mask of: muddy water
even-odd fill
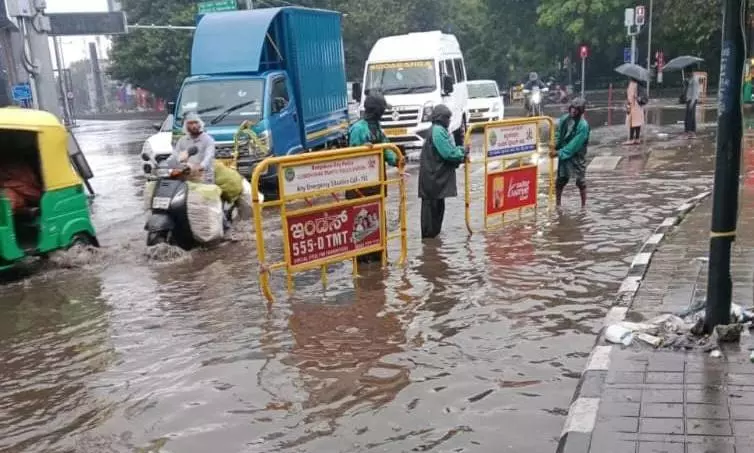
[[[469,236],[464,228],[461,199],[449,201],[444,234],[437,240],[420,242],[415,167],[409,190],[409,264],[404,268],[365,271],[353,286],[349,266],[335,266],[326,292],[315,275],[299,276],[295,295],[286,296],[281,273],[272,278],[278,299],[269,311],[258,290],[254,244],[247,229],[237,231],[238,242],[187,254],[168,249],[148,252],[144,247],[139,148],[148,123],[83,123],[78,137],[96,173],[94,215],[104,250],[95,253],[73,252],[31,269],[29,278],[13,277],[0,290],[0,452],[375,452],[434,451],[495,452],[504,451],[553,452],[577,379],[606,310],[641,240],[667,215],[667,209],[710,185],[711,150],[670,141],[656,155],[595,147],[595,153],[629,153],[614,172],[590,175],[590,206],[580,211],[575,188],[568,188],[565,208],[496,232]]]

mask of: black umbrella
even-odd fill
[[[689,66],[703,61],[703,59],[698,57],[692,56],[680,56],[671,60],[665,65],[662,68],[663,71],[675,71],[682,70]]]
[[[616,72],[627,77],[641,81],[649,81],[649,72],[644,68],[635,64],[627,63],[615,68]]]

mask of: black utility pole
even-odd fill
[[[718,116],[717,145],[712,214],[705,329],[709,333],[718,325],[726,325],[730,323],[730,316],[732,289],[730,270],[731,249],[736,234],[742,131],[742,114],[741,110],[742,86],[742,74],[745,57],[746,24],[748,16],[748,0],[724,0],[720,72],[718,99]]]

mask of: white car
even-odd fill
[[[466,116],[468,124],[495,121],[504,119],[504,104],[497,83],[492,80],[476,80],[467,82],[468,92],[468,100],[466,110]]]
[[[169,157],[172,152],[172,132],[174,117],[171,113],[161,124],[157,122],[153,127],[158,131],[148,138],[143,145],[141,154],[152,160],[159,162]]]

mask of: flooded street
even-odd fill
[[[578,207],[578,192],[572,184],[566,190],[562,212],[540,209],[538,215],[495,231],[468,235],[464,222],[462,197],[450,200],[441,238],[421,243],[419,230],[418,167],[408,168],[409,258],[408,266],[366,270],[353,286],[350,265],[333,266],[328,289],[323,291],[317,272],[296,277],[296,292],[287,296],[283,272],[272,272],[277,300],[270,310],[259,291],[255,245],[248,224],[235,232],[239,240],[209,250],[148,252],[145,246],[142,162],[138,156],[150,122],[82,122],[76,135],[95,173],[94,219],[103,249],[92,253],[66,253],[5,281],[0,293],[0,452],[312,452],[554,452],[576,384],[603,319],[639,245],[677,204],[712,185],[713,149],[710,131],[692,147],[681,139],[672,113],[646,132],[654,144],[630,149],[617,146],[626,131],[619,127],[597,129],[590,154],[622,156],[615,170],[588,173],[590,203],[584,211]],[[273,232],[276,221],[270,216],[264,223]],[[669,140],[655,140],[658,132],[670,134]],[[603,123],[596,112],[592,124]]]

